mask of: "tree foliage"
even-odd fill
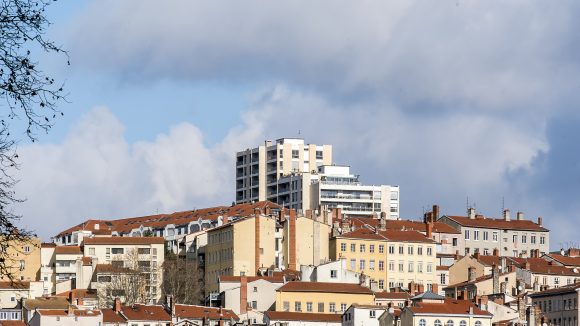
[[[68,59],[68,53],[45,37],[46,30],[50,24],[46,16],[47,6],[53,1],[45,0],[3,0],[0,4],[0,239],[0,277],[13,279],[6,265],[6,247],[10,244],[29,240],[33,234],[14,225],[20,217],[12,210],[12,205],[20,201],[15,194],[13,188],[16,182],[12,175],[13,171],[18,168],[16,146],[19,137],[13,134],[19,129],[29,140],[36,141],[38,131],[48,132],[58,115],[62,115],[57,106],[62,101],[66,101],[62,84],[57,83],[55,79],[43,72],[36,57],[42,54],[63,54]]]
[[[186,304],[201,304],[203,297],[203,281],[199,272],[197,263],[192,260],[188,260],[178,257],[175,255],[166,255],[163,265],[163,295],[172,295],[175,303]]]

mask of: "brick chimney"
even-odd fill
[[[542,217],[538,217],[537,222],[538,225],[541,226],[542,226]]]
[[[432,286],[432,290],[431,290],[432,292],[437,294],[439,292],[438,285],[439,284],[433,283]]]
[[[430,221],[425,223],[426,225],[426,236],[428,239],[432,239],[433,237],[432,232],[433,234],[433,222]]]
[[[255,252],[255,272],[254,270],[255,275],[258,275],[258,271],[260,267],[260,236],[261,238],[260,229],[260,216],[259,214],[254,217],[255,225],[255,242],[254,246]]]
[[[475,208],[471,207],[468,210],[468,215],[469,219],[475,219]]]
[[[437,205],[433,205],[432,210],[432,218],[433,222],[436,222],[439,218],[439,214],[440,214],[439,210],[439,206]]]
[[[383,231],[386,230],[386,212],[381,212],[380,215],[380,219],[378,225],[379,230]]]
[[[261,215],[261,209],[259,207],[255,207],[254,210],[254,215],[257,216]]]
[[[240,281],[240,314],[244,314],[247,313],[248,302],[247,299],[247,277],[245,276],[241,276]]]
[[[510,210],[508,209],[504,209],[503,213],[503,217],[505,221],[510,221],[511,217],[510,216]]]
[[[497,256],[495,257],[499,256],[499,250],[498,248],[494,248],[493,251],[493,256]]]
[[[290,210],[289,225],[289,238],[290,236],[289,243],[288,268],[291,270],[296,270],[296,239],[297,241],[296,234],[296,211],[292,209]]]
[[[309,219],[312,219],[312,210],[308,209],[310,210],[306,210],[305,213],[305,217]]]
[[[116,297],[114,301],[114,305],[113,310],[118,313],[119,312],[121,311],[121,302],[119,297]]]
[[[520,211],[518,211],[517,214],[517,219],[518,221],[523,220],[524,220],[524,213]]]
[[[500,289],[499,279],[499,275],[500,273],[498,268],[494,263],[492,266],[492,290],[494,294],[499,293]]]

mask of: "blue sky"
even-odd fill
[[[16,209],[24,215],[22,223],[37,230],[44,238],[87,218],[117,218],[231,203],[233,196],[233,152],[273,138],[304,136],[307,142],[334,144],[335,162],[348,165],[368,183],[401,185],[402,217],[419,218],[430,205],[440,203],[443,213],[464,214],[467,196],[481,214],[499,217],[503,203],[513,211],[523,211],[528,219],[540,216],[552,231],[553,249],[575,241],[580,208],[580,147],[574,145],[578,139],[579,67],[578,4],[572,0],[555,3],[519,1],[402,1],[275,2],[174,1],[161,6],[156,1],[59,1],[50,6],[50,37],[70,51],[71,67],[55,55],[42,59],[45,70],[66,81],[70,102],[60,105],[65,115],[36,145],[21,141],[21,180],[17,190],[28,200]]]

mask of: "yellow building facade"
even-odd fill
[[[26,281],[35,281],[39,279],[40,275],[41,260],[40,239],[36,238],[32,238],[27,241],[21,241],[13,240],[8,243],[6,247],[6,250],[0,253],[0,257],[4,259],[6,267],[6,271],[3,271],[0,276],[0,280],[9,280],[11,275],[13,280]]]
[[[364,226],[353,231],[336,236],[330,242],[331,259],[347,259],[347,269],[366,275],[376,282],[380,290],[393,288],[398,286],[405,287],[410,283],[421,284],[430,290],[432,285],[437,283],[436,278],[436,243],[422,234],[415,231],[375,230]]]

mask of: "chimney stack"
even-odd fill
[[[493,249],[493,256],[499,256],[499,250],[497,247]]]
[[[380,216],[379,225],[379,229],[382,231],[386,230],[386,214],[385,212],[381,212]]]
[[[289,270],[296,270],[296,243],[297,239],[296,232],[296,212],[293,208],[291,211],[290,209],[289,226],[289,246],[288,265]]]
[[[498,267],[494,264],[492,266],[492,288],[493,294],[499,293],[500,288],[499,281],[499,271]]]
[[[433,223],[431,222],[427,222],[426,225],[426,236],[428,239],[432,239],[433,237],[432,233],[433,231]]]
[[[247,299],[247,277],[245,276],[241,276],[240,279],[240,314],[244,314],[247,313],[248,302]]]
[[[271,208],[269,206],[265,206],[264,209],[264,214],[268,216],[271,214]]]
[[[517,220],[519,221],[524,219],[524,213],[520,211],[518,211],[517,214]]]
[[[119,297],[116,297],[114,301],[114,308],[113,306],[114,311],[118,313],[119,312],[121,311],[121,302]]]
[[[510,210],[508,209],[504,209],[503,213],[503,217],[505,221],[510,221],[511,217],[510,216]]]
[[[256,207],[254,209],[254,214],[255,216],[259,216],[261,213],[261,212],[260,208]]]
[[[433,222],[436,222],[439,218],[439,206],[437,205],[433,205],[432,212],[432,216]]]
[[[468,210],[468,215],[469,219],[475,219],[475,208],[471,207]]]
[[[537,222],[538,225],[541,226],[542,226],[542,217],[538,217]]]

